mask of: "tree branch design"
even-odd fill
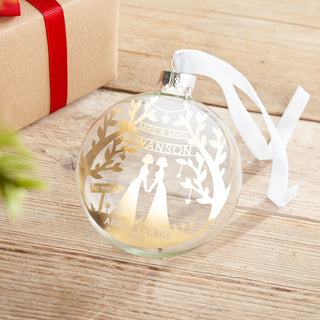
[[[131,101],[131,107],[128,112],[129,119],[124,119],[120,122],[114,119],[122,110],[120,109],[114,109],[105,116],[103,124],[97,128],[97,141],[96,139],[92,141],[90,150],[85,155],[82,153],[79,160],[79,175],[81,186],[82,184],[81,192],[83,192],[85,182],[88,176],[91,176],[96,179],[101,179],[102,177],[101,172],[111,170],[115,172],[120,172],[124,169],[120,167],[122,162],[126,157],[126,153],[134,153],[138,151],[128,145],[120,146],[123,141],[123,136],[125,133],[136,132],[136,125],[141,121],[146,118],[150,119],[152,121],[158,121],[151,110],[150,112],[150,104],[145,103],[141,116],[137,117],[137,114],[140,110],[142,106],[142,102]],[[104,164],[97,163],[93,169],[92,167],[97,155],[105,149],[104,156]],[[109,134],[107,133],[114,128],[118,125],[119,129]],[[120,161],[115,161],[116,155],[120,156]]]
[[[185,115],[180,115],[178,120],[173,124],[176,126],[185,126],[190,134],[190,138],[186,141],[190,144],[197,145],[199,152],[196,153],[197,166],[194,165],[191,159],[186,160],[182,159],[178,159],[177,162],[181,165],[188,165],[194,172],[196,177],[192,180],[188,177],[186,177],[184,182],[181,182],[182,187],[192,190],[200,194],[201,198],[196,199],[197,202],[203,204],[211,204],[212,208],[210,214],[209,219],[213,219],[218,215],[222,208],[229,193],[230,185],[226,188],[223,180],[223,176],[225,169],[220,170],[220,165],[223,164],[226,159],[227,154],[223,151],[226,145],[226,141],[220,128],[212,128],[213,132],[216,137],[216,140],[209,140],[209,145],[217,150],[215,159],[212,158],[206,148],[208,142],[207,137],[203,132],[206,127],[207,114],[198,111],[195,116],[196,124],[195,130],[191,125],[191,121],[194,117],[194,113],[190,106],[189,102],[185,102]],[[203,188],[203,183],[207,176],[207,170],[202,170],[202,167],[205,160],[212,176],[213,195],[209,195],[210,192],[208,187]]]
[[[196,199],[197,202],[203,204],[207,204],[211,203],[212,205],[213,198],[209,196],[209,188],[207,187],[204,188],[203,185],[204,180],[207,178],[207,171],[206,169],[202,170],[204,159],[198,151],[196,154],[197,166],[194,165],[192,160],[190,159],[185,160],[183,159],[177,159],[176,161],[181,165],[186,165],[191,168],[194,172],[196,177],[192,180],[188,177],[185,177],[185,181],[180,183],[183,188],[187,189],[192,190],[200,194],[201,198]]]
[[[223,163],[226,159],[227,154],[225,153],[227,152],[223,152],[224,148],[226,145],[226,140],[221,129],[213,127],[212,130],[216,138],[216,140],[209,140],[209,144],[214,148],[217,150],[216,153],[215,162],[219,164],[219,165]],[[225,168],[222,168],[221,171],[220,170],[222,176],[223,176],[225,172]]]

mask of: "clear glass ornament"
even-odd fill
[[[202,245],[216,236],[229,219],[236,206],[241,186],[241,164],[239,151],[236,142],[225,124],[206,106],[192,99],[191,95],[196,79],[193,75],[164,71],[160,76],[159,89],[152,93],[134,95],[117,103],[105,111],[92,125],[84,139],[78,161],[78,181],[82,204],[89,219],[98,232],[115,245],[131,253],[142,256],[161,257],[171,256],[187,252]]]

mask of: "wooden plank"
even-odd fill
[[[280,2],[272,1],[266,3],[262,0],[236,3],[230,0],[217,3],[209,0],[200,3],[194,0],[188,2],[180,0],[168,1],[122,1],[120,13],[119,54],[119,79],[109,84],[108,88],[138,92],[150,91],[154,89],[161,70],[170,68],[170,59],[175,50],[183,48],[199,49],[213,54],[230,63],[245,75],[253,85],[269,112],[275,115],[281,115],[299,84],[311,93],[311,100],[303,115],[304,119],[320,120],[320,112],[318,106],[320,102],[320,74],[319,70],[320,54],[320,29],[319,22],[320,6],[318,2],[310,0],[306,2],[301,0]],[[226,103],[219,86],[208,80],[200,80],[194,95],[197,99],[210,104],[224,106]],[[257,111],[256,107],[247,99],[243,99],[250,110]]]
[[[6,319],[143,319],[278,319],[320,319],[320,281],[318,273],[320,262],[319,173],[316,169],[319,163],[319,139],[312,138],[319,135],[319,123],[301,120],[288,147],[291,168],[290,185],[298,183],[302,186],[298,195],[286,208],[278,209],[265,198],[268,176],[271,166],[271,162],[257,163],[235,133],[243,158],[244,178],[239,204],[230,222],[217,238],[194,252],[175,258],[156,260],[132,256],[114,247],[101,237],[90,224],[81,208],[76,185],[75,164],[82,138],[92,122],[106,107],[127,96],[125,93],[98,91],[47,117],[21,131],[25,141],[38,155],[37,162],[43,167],[38,176],[45,177],[50,184],[50,189],[43,193],[34,192],[25,203],[25,212],[21,220],[14,224],[9,223],[2,207],[0,217],[0,294],[1,318]],[[223,108],[213,109],[234,131],[228,112]],[[254,114],[254,118],[262,125],[261,115]]]
[[[124,4],[134,6],[141,6],[169,12],[182,13],[186,13],[205,17],[212,12],[239,17],[247,17],[263,21],[275,21],[288,24],[296,24],[311,27],[320,28],[320,22],[318,18],[318,13],[320,9],[320,5],[318,1],[310,0],[303,1],[301,0],[289,0],[283,1],[271,0],[266,3],[264,0],[235,2],[231,0],[226,0],[213,5],[211,0],[204,0],[199,3],[190,0],[186,5],[178,1],[170,2],[164,2],[161,0],[157,0],[150,3],[146,0],[141,0],[139,3],[126,1]]]

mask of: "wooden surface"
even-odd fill
[[[159,78],[159,69],[170,69],[170,61],[174,50],[189,48],[206,51],[230,63],[244,74],[251,82],[270,113],[278,115],[282,114],[291,97],[299,84],[311,93],[312,98],[303,115],[304,119],[320,120],[320,44],[320,2],[315,0],[290,0],[278,1],[252,0],[240,1],[228,0],[220,1],[204,0],[198,1],[173,0],[142,0],[138,1],[122,0],[120,10],[120,40],[119,47],[120,76],[118,80],[108,85],[109,88],[134,92],[153,91],[155,79]],[[225,106],[225,100],[218,86],[213,87],[212,81],[200,80],[194,97],[204,102],[221,106]],[[255,106],[248,104],[250,110],[256,110]]]
[[[11,225],[2,206],[0,217],[0,319],[104,319],[143,319],[211,319],[291,319],[318,320],[320,316],[320,183],[319,70],[320,26],[319,22],[320,6],[318,1],[244,1],[154,1],[122,1],[120,19],[120,78],[108,86],[114,91],[97,91],[20,131],[24,140],[37,153],[37,162],[42,166],[38,176],[46,179],[51,187],[45,192],[33,192],[26,200],[23,218]],[[137,257],[121,251],[104,240],[89,223],[80,204],[76,183],[76,160],[83,137],[93,120],[107,107],[134,92],[152,89],[161,68],[169,68],[170,53],[182,47],[204,49],[232,63],[250,79],[269,111],[275,114],[281,113],[299,83],[313,95],[310,104],[298,124],[287,149],[290,163],[290,185],[300,184],[299,194],[284,208],[278,209],[265,198],[271,162],[256,162],[236,132],[226,108],[212,107],[233,131],[242,155],[244,179],[238,206],[230,222],[216,239],[197,250],[179,257],[158,260]],[[211,90],[212,83],[201,79],[197,94],[204,101],[224,107],[225,103],[217,87]],[[263,128],[261,116],[253,112],[254,119]]]

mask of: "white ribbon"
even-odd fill
[[[196,74],[207,76],[216,81],[221,87],[223,91],[233,120],[242,138],[255,157],[259,160],[273,159],[272,171],[269,183],[267,196],[273,203],[280,207],[284,206],[297,194],[298,186],[288,188],[288,176],[289,172],[288,159],[286,151],[286,146],[291,136],[295,126],[309,100],[310,96],[303,88],[299,86],[286,109],[279,123],[277,129],[260,99],[246,77],[229,64],[222,60],[214,56],[204,52],[196,50],[179,50],[174,53],[173,60],[175,71],[183,73]],[[241,101],[234,87],[238,88],[248,95],[261,111],[265,122],[270,134],[271,139],[269,145],[260,130]]]

